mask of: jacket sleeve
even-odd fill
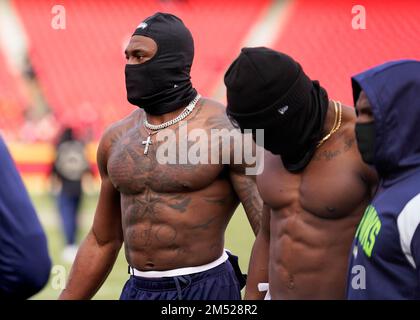
[[[47,240],[25,187],[6,146],[0,136],[0,298],[11,298],[26,299],[33,295],[42,289],[48,280],[51,266],[51,261],[48,253]]]
[[[413,258],[416,268],[418,276],[419,281],[420,283],[420,224],[419,224],[414,234],[411,244],[411,250]]]

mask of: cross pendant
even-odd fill
[[[150,135],[148,136],[146,141],[142,141],[142,144],[145,145],[144,154],[145,155],[147,155],[149,147],[152,144],[151,137]]]

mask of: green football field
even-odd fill
[[[53,197],[49,195],[42,196],[32,196],[33,202],[36,208],[41,221],[47,234],[50,254],[53,262],[53,266],[63,266],[67,274],[72,266],[61,261],[61,254],[64,244],[64,237],[61,231],[60,221]],[[239,261],[243,273],[247,272],[248,265],[252,244],[255,238],[249,225],[242,207],[239,207],[233,217],[227,229],[225,246],[235,254],[239,256]],[[122,249],[114,267],[111,273],[100,290],[93,299],[118,299],[125,281],[128,279],[127,264]],[[83,239],[90,227],[96,205],[97,196],[86,196],[79,214],[80,229],[79,234],[79,242]],[[61,289],[57,289],[57,280],[54,280],[55,275],[51,274],[50,278],[46,286],[39,294],[35,295],[32,299],[57,299]]]

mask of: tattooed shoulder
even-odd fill
[[[132,125],[133,121],[140,116],[141,112],[140,110],[135,110],[130,114],[126,117],[108,126],[102,135],[98,146],[97,153],[97,161],[100,171],[105,172],[106,170],[107,162],[112,150],[118,143],[125,134],[128,128]]]
[[[141,120],[144,116],[144,111],[139,109],[134,111],[124,118],[110,125],[105,131],[101,140],[105,140],[109,143],[111,147],[120,141],[121,139],[127,132],[130,128],[137,127]]]
[[[221,104],[217,102],[212,100],[206,99],[204,105],[205,103],[205,108],[208,108],[208,114],[205,121],[205,127],[208,129],[227,129],[229,130],[234,128],[227,116],[225,111],[225,107]]]
[[[222,114],[217,114],[219,115],[215,115],[208,117],[205,123],[205,124],[208,129],[229,129],[227,130],[235,129],[234,127],[226,115]]]
[[[353,147],[355,142],[355,138],[353,137],[347,137],[343,136],[343,142],[341,147],[336,149],[330,149],[324,150],[320,152],[314,156],[313,160],[317,161],[320,160],[326,160],[328,161],[333,159],[342,154],[347,152],[348,151]]]

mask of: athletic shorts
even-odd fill
[[[246,276],[241,273],[239,266],[237,257],[228,253],[229,257],[226,261],[211,269],[201,272],[185,275],[170,277],[152,278],[148,278],[131,275],[124,287],[120,299],[123,300],[241,300],[241,289],[245,286],[246,280]]]

